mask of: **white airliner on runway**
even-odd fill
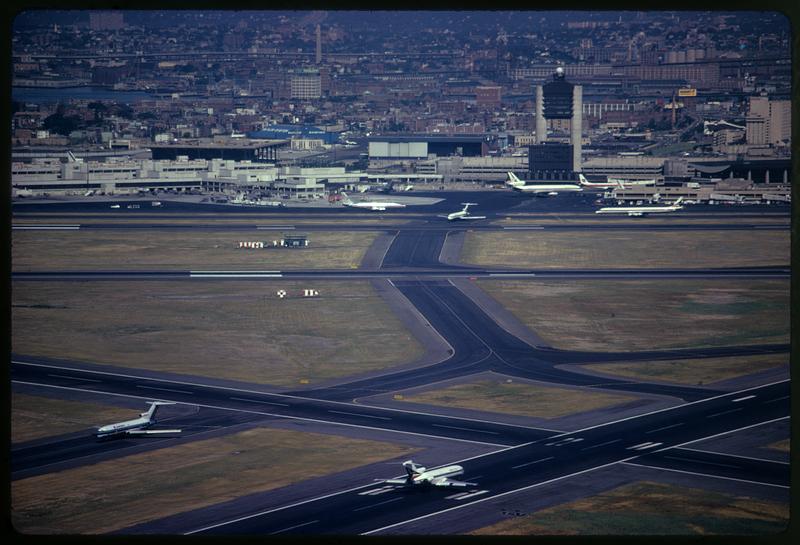
[[[477,483],[473,483],[455,480],[448,478],[463,474],[463,467],[458,465],[454,465],[426,471],[426,468],[414,463],[411,459],[402,464],[408,476],[406,479],[391,479],[384,481],[389,484],[418,485],[427,485],[443,487],[458,487],[477,486]]]
[[[158,407],[164,405],[173,405],[176,403],[166,402],[155,401],[147,403],[151,406],[146,412],[140,414],[139,418],[114,424],[99,427],[96,433],[96,438],[102,438],[119,435],[140,435],[153,434],[180,433],[181,429],[161,430],[148,430],[148,428],[156,424],[155,415]]]
[[[676,200],[674,204],[666,206],[648,206],[626,207],[604,207],[594,212],[597,214],[626,214],[629,216],[642,216],[653,213],[664,213],[673,212],[681,209],[684,207],[680,204],[684,198],[681,197]]]
[[[468,211],[468,207],[476,205],[479,203],[461,203],[465,207],[460,211],[455,212],[445,215],[447,216],[437,216],[440,217],[445,218],[451,221],[456,220],[473,220],[486,219],[486,216],[481,216],[471,215]]]
[[[507,172],[508,178],[505,184],[509,186],[514,190],[526,193],[532,193],[537,196],[554,196],[561,192],[579,192],[583,190],[580,185],[564,183],[557,183],[553,184],[549,183],[539,183],[527,184],[526,181],[521,180],[512,172]]]
[[[340,192],[344,199],[342,202],[345,206],[368,209],[374,211],[384,211],[388,208],[404,208],[406,205],[399,203],[379,201],[363,201],[355,202],[351,200],[345,192]]]

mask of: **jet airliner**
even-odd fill
[[[477,483],[466,482],[455,480],[449,478],[463,474],[463,467],[458,465],[453,465],[431,470],[427,470],[426,468],[415,463],[411,460],[407,460],[402,464],[407,474],[406,479],[390,479],[383,482],[391,484],[399,484],[411,486],[418,485],[425,485],[443,487],[458,487],[477,486]]]
[[[666,206],[647,206],[625,207],[605,207],[595,211],[596,214],[626,214],[629,216],[642,216],[653,213],[664,213],[677,211],[684,207],[680,204],[684,198],[682,196],[676,200],[674,204]]]
[[[380,201],[363,201],[355,202],[351,200],[345,192],[340,192],[344,199],[342,202],[345,206],[366,209],[374,211],[384,211],[388,208],[404,208],[406,205],[399,203]]]
[[[477,203],[460,203],[465,207],[461,210],[456,212],[450,213],[445,216],[437,216],[440,217],[445,218],[450,221],[457,220],[473,220],[486,219],[486,216],[479,216],[473,215],[468,212],[468,208],[471,206],[477,205]]]
[[[526,193],[531,193],[537,196],[554,196],[561,192],[579,192],[583,190],[580,185],[564,183],[539,183],[527,184],[526,181],[521,180],[512,172],[507,172],[508,178],[505,184],[509,186],[514,190]]]
[[[96,436],[99,439],[113,436],[124,435],[140,435],[155,434],[180,433],[181,429],[159,430],[149,430],[149,428],[157,423],[155,416],[158,407],[164,405],[173,405],[176,403],[166,402],[155,401],[147,403],[151,406],[146,412],[141,413],[139,418],[118,423],[106,425],[97,429]]]

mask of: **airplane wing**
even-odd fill
[[[388,480],[383,480],[384,483],[391,484],[403,484],[401,485],[409,484],[409,481],[406,479],[386,479]]]
[[[445,487],[460,487],[477,486],[477,483],[467,482],[450,479],[445,477],[441,477],[430,481],[432,485],[436,486]]]
[[[165,430],[130,430],[125,433],[132,435],[139,435],[158,434],[179,433],[183,430],[177,429],[169,429]]]

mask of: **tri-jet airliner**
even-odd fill
[[[624,207],[605,207],[595,211],[596,214],[626,214],[629,216],[642,216],[653,213],[664,213],[673,212],[681,209],[684,207],[680,204],[684,198],[681,197],[676,200],[674,204],[665,206],[646,206]]]
[[[445,218],[450,221],[457,220],[475,220],[486,219],[486,216],[479,216],[473,215],[468,212],[468,207],[476,205],[479,203],[460,203],[465,207],[461,210],[456,212],[450,213],[445,216],[437,216],[440,217]]]
[[[411,460],[407,460],[402,464],[407,474],[406,479],[391,479],[384,481],[389,484],[399,484],[411,486],[418,485],[423,485],[443,487],[458,487],[477,486],[477,483],[466,482],[456,480],[449,478],[463,474],[463,467],[458,465],[453,465],[431,470],[426,470],[426,468],[415,463]]]
[[[366,209],[374,211],[384,211],[389,208],[404,208],[406,205],[399,203],[379,201],[363,201],[355,202],[351,200],[345,192],[340,192],[344,199],[342,202],[345,206]]]
[[[164,405],[173,405],[176,403],[156,401],[148,402],[150,408],[145,412],[141,413],[139,418],[118,423],[106,425],[97,429],[96,436],[98,439],[122,435],[140,435],[157,434],[180,433],[181,429],[150,430],[149,428],[157,423],[155,416],[158,407]]]
[[[560,192],[579,192],[583,190],[580,185],[564,183],[539,183],[527,184],[526,181],[521,180],[512,172],[507,172],[508,178],[505,184],[509,186],[514,190],[526,193],[531,193],[537,196],[555,196]]]

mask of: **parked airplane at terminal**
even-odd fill
[[[120,435],[142,435],[151,434],[180,433],[181,429],[161,430],[151,430],[147,429],[156,424],[155,415],[158,407],[164,405],[173,405],[176,403],[155,401],[149,402],[150,408],[145,412],[140,414],[139,418],[100,427],[96,433],[97,438],[102,438]]]
[[[351,200],[345,192],[340,192],[344,199],[342,202],[345,206],[368,209],[374,211],[384,211],[388,208],[404,208],[406,205],[399,203],[379,201],[363,201],[355,202]]]
[[[391,484],[416,485],[429,485],[443,487],[458,487],[477,486],[477,483],[473,483],[455,480],[448,478],[463,474],[463,467],[458,465],[454,465],[427,471],[425,467],[415,464],[411,459],[402,464],[408,476],[406,479],[389,479],[384,482]]]
[[[666,206],[647,206],[625,207],[605,207],[600,209],[595,212],[597,214],[626,214],[629,216],[643,216],[652,213],[662,213],[673,212],[681,209],[684,207],[680,204],[684,198],[681,197],[676,200],[674,204]]]
[[[467,211],[470,206],[476,205],[479,203],[461,203],[465,207],[460,211],[455,212],[445,215],[447,216],[437,216],[444,218],[451,221],[456,220],[473,220],[486,219],[486,216],[480,216],[472,215]]]
[[[638,180],[627,180],[612,178],[607,178],[607,183],[616,183],[621,184],[624,186],[643,186],[656,185],[656,179]]]
[[[609,180],[605,182],[590,182],[582,175],[584,174],[579,174],[579,184],[585,188],[594,189],[610,189],[615,188],[624,189],[623,183],[619,180],[614,180],[613,182]]]
[[[514,190],[526,193],[532,193],[537,196],[554,196],[561,192],[579,192],[583,190],[579,185],[564,183],[537,183],[529,184],[525,181],[521,180],[512,172],[507,172],[508,180],[505,182]]]

